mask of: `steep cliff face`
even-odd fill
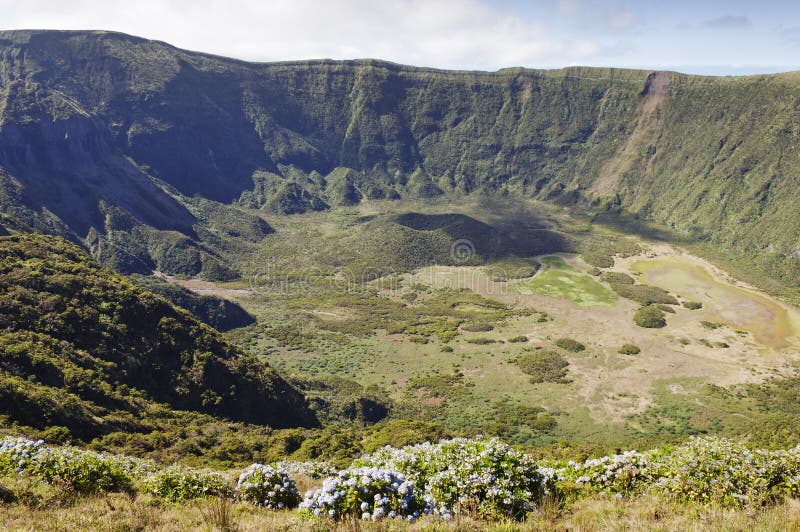
[[[162,220],[137,200],[167,187],[179,196],[197,196],[288,213],[375,198],[467,193],[482,189],[538,197],[600,198],[696,236],[744,250],[768,250],[791,258],[800,243],[800,215],[797,206],[800,82],[796,74],[734,78],[693,77],[674,73],[580,68],[549,71],[510,69],[494,73],[437,71],[368,60],[255,64],[178,50],[165,44],[113,33],[95,32],[8,32],[0,34],[0,78],[6,109],[1,136],[9,141],[0,152],[0,163],[23,195],[35,190],[36,165],[19,164],[31,153],[48,153],[47,174],[62,176],[64,191],[79,190],[81,198],[104,196],[145,225],[184,232],[192,222],[169,197],[153,211],[172,213]],[[95,210],[79,202],[70,210],[46,196],[44,202],[60,222],[79,233],[100,224]],[[130,164],[130,175],[117,168],[91,173],[107,153]],[[19,95],[39,91],[51,100],[49,113],[33,112],[39,104]],[[16,141],[25,127],[44,128],[49,132]],[[60,146],[67,131],[82,141]],[[35,210],[39,196],[24,202]]]
[[[142,222],[154,228],[190,232],[195,219],[184,207],[149,180],[142,172],[113,149],[107,130],[76,102],[56,91],[27,80],[15,80],[4,87],[2,109],[0,113],[0,158],[4,170],[16,178],[24,204],[34,211],[44,206],[76,234],[85,235],[91,227],[104,227],[104,215],[97,201],[101,198],[123,208]],[[34,219],[44,215],[40,211]]]

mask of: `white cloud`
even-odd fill
[[[616,9],[609,12],[607,16],[607,21],[609,26],[614,29],[622,29],[634,27],[639,23],[639,18],[632,11],[625,9]]]
[[[74,0],[70,2],[46,0],[0,0],[0,25],[7,29],[28,28],[73,29],[108,29],[166,41],[181,47],[251,60],[267,61],[327,57],[338,59],[362,57],[373,57],[411,64],[453,68],[494,69],[509,66],[547,66],[588,62],[600,52],[601,46],[590,38],[580,40],[558,39],[548,31],[546,21],[529,21],[512,12],[491,5],[488,0],[341,0],[322,2],[311,0],[137,0]],[[565,9],[580,9],[584,3],[580,0],[560,0]],[[627,17],[623,12],[616,21],[624,25]]]

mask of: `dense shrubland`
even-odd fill
[[[716,438],[693,438],[682,444],[644,452],[632,451],[579,460],[534,458],[495,439],[456,439],[398,447],[381,447],[338,471],[321,462],[254,464],[243,470],[222,473],[173,465],[164,466],[148,460],[65,447],[55,447],[22,438],[6,437],[0,441],[0,481],[6,486],[3,504],[13,504],[23,510],[45,503],[45,496],[77,505],[82,498],[118,492],[180,505],[196,499],[224,499],[283,513],[299,506],[298,527],[339,521],[424,520],[429,523],[466,519],[523,521],[544,511],[568,514],[585,500],[604,494],[631,499],[650,496],[669,498],[679,504],[756,510],[796,496],[800,493],[800,452],[798,448],[774,451],[753,449],[732,440]],[[299,485],[311,488],[302,496]]]
[[[0,412],[9,421],[43,430],[53,427],[65,427],[71,437],[87,440],[120,432],[151,432],[159,417],[180,417],[183,410],[241,421],[271,424],[276,427],[310,426],[316,423],[301,394],[266,365],[231,344],[217,332],[160,297],[146,291],[125,278],[104,269],[74,245],[60,239],[39,235],[18,235],[0,239],[0,350]],[[163,409],[175,410],[163,415]]]

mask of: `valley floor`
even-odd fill
[[[257,318],[258,325],[232,339],[284,373],[302,379],[343,379],[382,391],[409,417],[436,421],[451,430],[478,433],[489,430],[474,421],[506,415],[516,418],[520,409],[543,408],[557,420],[555,428],[545,432],[514,428],[505,436],[519,443],[547,444],[563,440],[621,445],[638,438],[656,442],[689,434],[714,433],[739,434],[754,420],[748,400],[731,400],[729,392],[793,374],[800,337],[800,311],[735,278],[709,262],[669,242],[656,241],[587,222],[566,212],[532,202],[523,213],[504,213],[501,207],[487,209],[477,205],[379,205],[294,216],[291,225],[279,218],[269,221],[280,230],[266,241],[262,266],[269,275],[280,275],[281,283],[263,288],[242,282],[217,285],[193,280],[172,280],[201,293],[212,293],[235,300]],[[527,258],[542,265],[532,277],[513,277],[525,260],[503,258],[475,264],[436,265],[397,270],[374,281],[336,286],[334,279],[362,264],[381,264],[396,250],[369,242],[378,228],[391,234],[398,228],[381,219],[413,211],[417,228],[446,216],[474,216],[472,224],[493,224],[510,234],[574,240],[575,253],[554,251]],[[637,326],[632,317],[643,302],[620,295],[608,279],[617,274],[642,290],[657,289],[674,301],[665,307],[666,327],[653,329]],[[558,351],[569,366],[563,379],[537,380],[519,369],[517,361],[534,350],[553,350],[560,338],[574,339],[586,347],[578,352]],[[460,241],[471,253],[488,245],[474,229]],[[628,343],[641,351],[634,356],[619,352]],[[609,261],[602,269],[594,266],[598,258]],[[352,234],[359,236],[344,247],[343,240]],[[683,303],[698,303],[702,308],[688,309]],[[330,249],[336,256],[323,256],[319,250]],[[298,271],[319,273],[298,278]],[[382,214],[382,209],[396,209],[398,213]],[[426,412],[413,410],[423,404]]]

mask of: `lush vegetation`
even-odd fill
[[[9,421],[40,429],[63,427],[70,436],[84,440],[119,432],[150,432],[153,415],[163,408],[199,412],[230,419],[285,427],[315,424],[302,395],[264,364],[238,350],[217,333],[167,301],[100,267],[77,247],[57,238],[35,235],[3,237],[0,241],[0,345],[4,354],[0,360],[0,411]]]
[[[93,509],[92,499],[144,514],[158,508],[188,513],[186,502],[199,499],[222,522],[231,510],[273,520],[259,528],[346,527],[350,518],[418,520],[442,527],[442,519],[530,521],[540,528],[590,528],[561,518],[582,504],[616,504],[598,494],[619,494],[624,501],[654,500],[679,516],[689,508],[767,508],[797,494],[797,450],[774,451],[798,443],[797,378],[781,360],[792,350],[792,320],[777,315],[765,326],[736,323],[706,291],[666,290],[621,259],[639,254],[660,239],[712,260],[734,276],[795,302],[800,299],[795,159],[795,76],[724,79],[603,69],[509,70],[493,73],[440,72],[369,61],[252,65],[183,51],[119,34],[4,32],[0,56],[5,68],[0,196],[0,431],[66,444],[57,448],[26,440],[3,440],[0,464],[0,512],[36,514],[38,508]],[[174,277],[229,281],[213,288],[237,300],[199,295],[164,280]],[[760,451],[726,440],[684,438],[706,433],[746,436]],[[518,449],[490,440],[428,440],[480,434],[500,435]],[[673,376],[674,356],[706,352]],[[658,450],[612,452],[636,443]],[[617,374],[643,376],[621,386]],[[139,274],[126,279],[100,267]],[[272,511],[302,505],[297,515]],[[146,515],[134,529],[155,527]]]
[[[643,452],[631,451],[582,460],[536,459],[494,439],[455,439],[402,447],[384,447],[336,472],[323,465],[298,464],[293,474],[282,465],[253,464],[241,473],[237,481],[226,474],[172,466],[164,467],[145,460],[66,447],[53,447],[21,438],[0,439],[0,478],[9,487],[5,503],[23,513],[55,499],[79,509],[83,498],[125,491],[132,498],[151,497],[180,505],[198,499],[226,501],[234,497],[240,504],[261,507],[289,519],[286,511],[300,505],[296,526],[331,526],[346,520],[423,522],[443,526],[454,520],[473,519],[489,523],[500,520],[522,522],[545,511],[568,515],[597,493],[628,497],[668,496],[686,506],[758,509],[779,504],[799,494],[800,454],[797,448],[777,451],[750,448],[731,440],[712,438],[691,439],[682,445]],[[309,471],[325,470],[327,476],[308,484]],[[298,481],[314,487],[301,498],[296,487]],[[216,521],[229,521],[231,516],[216,516]]]

